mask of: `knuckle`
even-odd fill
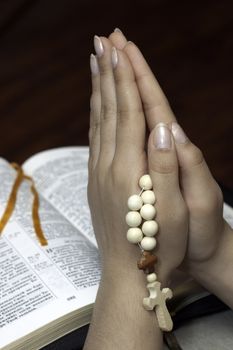
[[[144,113],[143,109],[142,104],[138,103],[140,104],[129,105],[129,108],[128,109],[131,115],[131,116],[135,118],[135,115],[143,115],[144,117]]]
[[[143,83],[145,83],[143,82],[149,80],[150,77],[148,73],[146,72],[144,72],[140,74],[137,78],[137,80],[136,78],[138,84]]]
[[[104,187],[105,180],[105,177],[103,169],[103,165],[101,161],[99,162],[98,163],[96,167],[95,178],[97,184],[100,190],[101,189]]]
[[[126,68],[117,70],[114,75],[114,78],[116,85],[120,85],[123,88],[127,90],[129,90],[130,89],[132,84],[135,83],[136,83],[136,79],[132,69],[130,68],[132,67],[128,67]],[[123,52],[122,53],[123,55]]]
[[[121,85],[123,80],[123,76],[120,71],[116,71],[114,75],[114,80],[116,85]]]
[[[117,120],[118,126],[123,126],[129,122],[131,113],[130,113],[128,108],[119,108],[117,112]]]
[[[204,157],[202,151],[197,147],[193,145],[192,150],[191,148],[189,160],[192,166],[197,166],[203,163],[204,159]]]
[[[109,101],[110,102],[106,102],[102,104],[101,109],[101,120],[104,122],[108,121],[108,120],[113,118],[113,117],[116,113],[116,109],[114,105],[114,104]]]
[[[104,61],[101,61],[99,65],[99,70],[101,75],[104,76],[109,75],[111,71],[110,68],[110,64]]]
[[[88,161],[88,191],[92,185],[93,180],[94,176],[94,161],[93,156],[91,151],[90,150]]]
[[[90,98],[90,109],[93,110],[95,109],[96,101],[96,94],[94,93],[93,92]]]
[[[101,106],[100,95],[98,94],[93,92],[90,98],[90,111],[94,114],[99,114],[100,112],[100,104]]]
[[[165,175],[169,175],[175,172],[177,167],[175,162],[171,160],[167,160],[163,159],[164,160],[158,160],[157,158],[156,164],[154,164],[152,165],[153,169],[152,170],[157,173]]]
[[[95,116],[92,115],[90,119],[90,127],[89,136],[93,137],[94,134],[99,130],[100,126],[100,119]]]

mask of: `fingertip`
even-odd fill
[[[102,42],[105,49],[108,48],[109,48],[113,45],[112,44],[108,38],[104,36],[101,36],[99,37],[101,41]]]
[[[181,168],[188,170],[190,170],[194,167],[204,162],[204,157],[202,152],[197,146],[193,144],[187,136],[182,128],[178,123],[174,122],[173,121],[170,125],[171,132],[173,136],[175,142],[177,154],[179,162]]]
[[[145,60],[140,50],[136,44],[132,41],[127,41],[127,42],[124,48],[124,51],[126,51],[130,58],[131,57],[132,59],[143,60],[141,59]]]
[[[119,28],[115,28],[114,32],[113,32],[109,35],[109,39],[112,43],[117,49],[123,50],[126,44],[127,44],[127,40],[125,36]]]
[[[112,63],[114,75],[117,80],[120,79],[125,81],[129,80],[131,81],[135,81],[135,78],[134,73],[129,60],[125,52],[116,48],[114,45],[112,48]]]
[[[178,123],[174,122],[173,121],[170,125],[170,128],[174,138],[175,142],[179,144],[185,144],[189,142],[189,140],[187,136],[184,131]]]
[[[114,32],[115,32],[119,33],[123,35],[123,33],[117,26],[114,30]]]
[[[103,36],[94,35],[93,44],[94,42],[94,47],[97,57],[97,58],[101,58],[107,49],[108,50],[112,47],[112,43],[111,42],[107,37]]]
[[[90,56],[90,67],[92,75],[95,76],[99,74],[99,69],[98,62],[96,56],[92,53]]]

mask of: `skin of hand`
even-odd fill
[[[188,213],[179,187],[178,166],[174,140],[170,128],[163,124],[156,125],[151,132],[145,149],[146,125],[140,97],[132,67],[126,53],[120,50],[112,50],[112,43],[105,37],[95,37],[94,44],[97,56],[91,55],[92,86],[89,139],[90,143],[88,191],[88,199],[92,217],[92,221],[98,245],[102,264],[102,273],[91,324],[84,350],[99,349],[119,349],[119,343],[122,348],[135,350],[144,348],[148,350],[162,347],[162,337],[154,312],[147,312],[142,305],[142,298],[149,295],[146,289],[146,279],[144,273],[137,269],[137,262],[140,258],[141,254],[139,247],[128,242],[126,238],[128,227],[125,221],[125,217],[128,211],[127,202],[129,196],[141,192],[138,183],[141,176],[149,172],[157,199],[155,206],[157,210],[156,220],[159,224],[158,241],[155,251],[159,261],[156,267],[157,276],[163,287],[167,287],[170,275],[183,261],[186,250],[188,226]]]
[[[189,228],[187,250],[185,258],[182,264],[182,268],[191,274],[205,286],[221,298],[233,308],[233,301],[229,291],[233,289],[233,281],[231,269],[233,262],[232,254],[233,248],[233,237],[232,230],[223,217],[223,198],[221,190],[212,175],[205,161],[201,150],[192,143],[185,134],[181,127],[177,124],[176,119],[162,90],[140,51],[134,43],[127,41],[122,33],[118,30],[110,35],[109,39],[113,46],[127,54],[129,60],[134,71],[135,77],[142,102],[148,126],[151,131],[158,122],[167,123],[172,131],[179,165],[179,171],[180,189],[188,211]],[[220,283],[216,285],[216,277]]]
[[[134,73],[127,55],[121,50],[112,50],[112,45],[108,39],[95,37],[95,46],[98,60],[92,55],[92,80],[93,92],[91,98],[91,114],[89,138],[90,144],[88,196],[93,225],[102,260],[103,266],[119,264],[130,267],[131,263],[135,264],[139,254],[139,246],[131,245],[126,239],[126,233],[128,229],[125,219],[127,212],[127,200],[129,196],[141,192],[137,182],[143,174],[150,173],[157,199],[156,205],[157,213],[156,219],[159,225],[157,256],[162,263],[158,263],[158,270],[166,277],[182,262],[186,248],[186,242],[188,226],[188,213],[179,186],[178,164],[174,141],[172,134],[168,126],[164,124],[158,124],[151,132],[148,140],[147,155],[145,151],[145,119]]]

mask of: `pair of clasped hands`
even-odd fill
[[[233,308],[233,280],[231,271],[233,264],[233,231],[223,218],[223,199],[221,190],[212,175],[199,148],[192,143],[178,123],[160,86],[142,54],[136,45],[127,39],[120,30],[116,29],[109,37],[94,37],[94,46],[96,55],[91,55],[92,86],[89,139],[90,143],[88,197],[94,230],[98,244],[102,263],[102,277],[95,305],[92,321],[85,348],[90,350],[94,341],[96,349],[118,349],[113,339],[119,337],[122,343],[119,349],[153,349],[156,343],[160,349],[159,332],[154,331],[157,327],[155,318],[150,312],[142,311],[142,298],[147,296],[145,275],[137,269],[137,261],[140,257],[139,246],[130,244],[126,239],[127,225],[125,221],[128,197],[141,191],[137,182],[143,174],[150,174],[156,198],[156,220],[159,225],[155,253],[158,258],[156,272],[163,287],[168,287],[176,269],[182,269]],[[137,339],[130,343],[125,333]],[[138,332],[143,339],[144,343],[138,337]],[[104,343],[100,343],[104,336]]]

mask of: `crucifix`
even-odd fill
[[[172,293],[171,289],[167,288],[163,288],[161,291],[161,283],[157,281],[153,281],[155,282],[149,283],[147,285],[147,290],[148,288],[150,294],[149,297],[143,299],[143,305],[146,310],[153,310],[155,307],[155,310],[160,328],[164,331],[171,331],[173,327],[173,323],[170,315],[167,308],[166,304],[166,300],[172,298]]]

